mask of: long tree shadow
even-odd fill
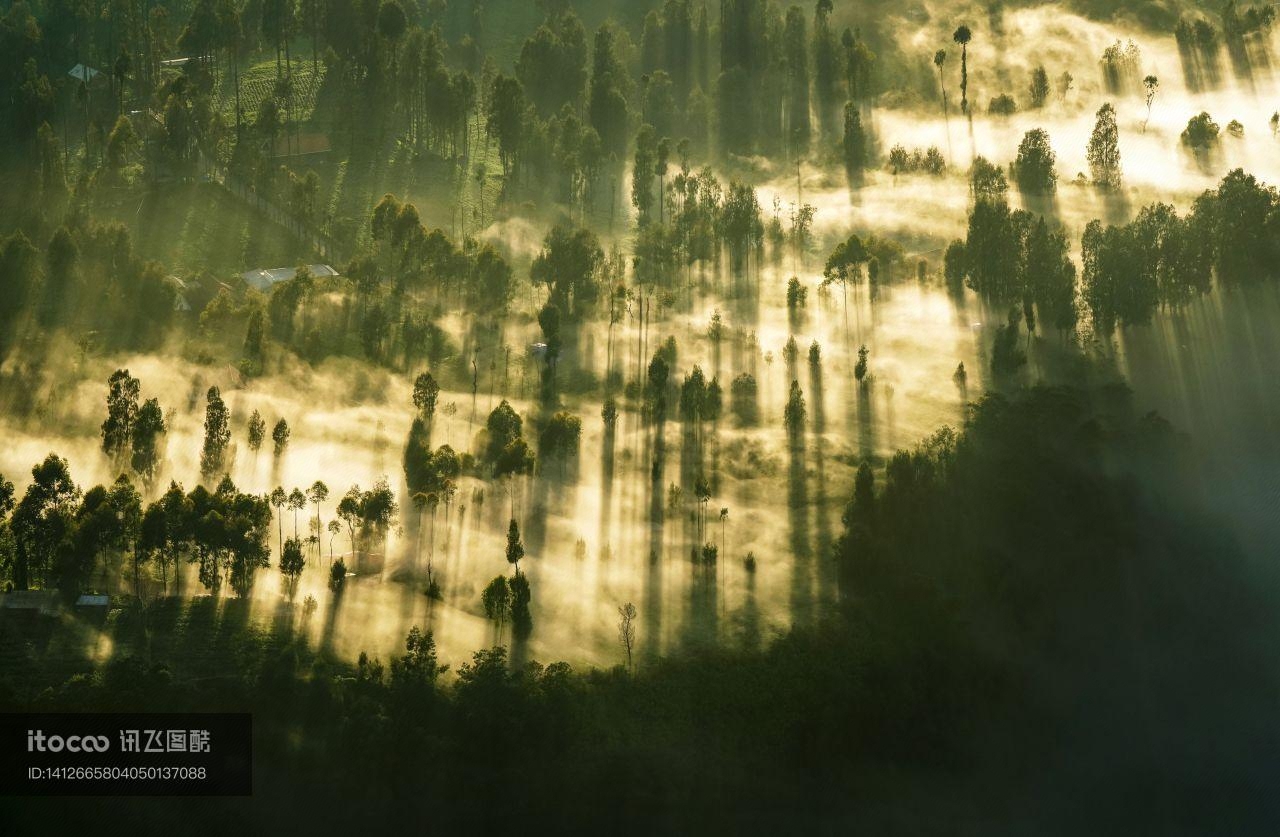
[[[1232,66],[1232,70],[1237,79],[1251,90],[1256,90],[1258,78],[1269,78],[1271,73],[1270,46],[1268,40],[1271,32],[1229,35],[1224,39],[1227,53]]]
[[[697,502],[697,522],[694,527],[694,538],[685,538],[690,569],[688,612],[685,634],[685,645],[710,646],[716,642],[719,632],[718,603],[719,599],[718,568],[720,561],[727,560],[727,556],[719,554],[719,548],[710,546],[705,526],[709,501],[699,490],[711,490],[705,475],[703,459],[698,437],[699,421],[686,419],[681,423],[681,482],[685,496],[692,496]]]
[[[825,466],[827,457],[826,420],[822,365],[820,358],[811,355],[809,366],[810,386],[812,393],[813,417],[812,429],[814,460],[815,545],[819,607],[824,610],[837,599],[837,582],[832,551],[833,538],[827,489],[828,481]],[[754,572],[748,577],[754,579]]]
[[[346,585],[345,581],[331,591],[326,607],[325,616],[319,643],[319,650],[322,655],[328,657],[333,657],[333,644],[338,622],[344,599]]]
[[[1200,93],[1218,84],[1220,74],[1216,54],[1218,47],[1214,46],[1211,53],[1196,42],[1194,32],[1188,31],[1185,36],[1178,38],[1178,51],[1184,82],[1191,93]]]
[[[1123,189],[1107,190],[1102,193],[1103,211],[1104,220],[1110,225],[1118,225],[1126,223],[1131,216],[1132,206],[1128,195]]]
[[[200,596],[187,601],[178,620],[178,627],[173,633],[168,647],[162,642],[153,646],[153,654],[158,658],[170,657],[183,659],[185,668],[193,673],[193,677],[213,677],[221,674],[212,650],[218,629],[218,601],[212,596]]]
[[[875,437],[872,390],[872,383],[869,379],[856,384],[857,424],[857,434],[860,460],[872,460],[875,456],[876,439]]]
[[[655,660],[660,653],[664,610],[663,591],[663,575],[664,555],[663,543],[666,521],[664,515],[664,483],[666,451],[665,434],[665,414],[659,411],[654,424],[651,443],[646,444],[650,452],[650,464],[647,484],[648,515],[648,553],[646,561],[643,616],[648,627],[642,634],[641,655],[647,661]]]
[[[754,563],[747,567],[744,585],[745,593],[745,599],[742,612],[742,639],[744,647],[748,650],[755,651],[761,646],[761,623],[756,584],[756,571]]]
[[[296,610],[292,600],[283,597],[277,601],[274,609],[270,628],[271,636],[285,643],[291,641],[293,636]]]
[[[797,428],[788,435],[789,460],[787,504],[789,529],[789,544],[793,565],[790,590],[790,606],[793,625],[805,626],[813,623],[813,568],[809,511],[808,481],[806,470],[806,455],[803,428]]]
[[[601,488],[599,534],[599,542],[607,543],[612,521],[612,506],[615,472],[616,422],[606,422],[602,442],[601,469]]]

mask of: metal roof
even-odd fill
[[[280,267],[282,268],[259,269],[246,272],[241,275],[245,282],[252,287],[262,291],[268,290],[276,284],[294,278],[297,272],[297,267]],[[318,277],[331,277],[340,275],[333,267],[323,264],[314,264],[307,266],[312,275]]]

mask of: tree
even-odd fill
[[[1203,194],[1195,203],[1187,232],[1174,239],[1194,239],[1192,251],[1206,250],[1220,280],[1226,284],[1242,284],[1280,277],[1280,208],[1280,197],[1275,188],[1263,185],[1253,176],[1235,168],[1225,176],[1216,190]]]
[[[511,616],[514,635],[518,638],[525,638],[530,635],[533,625],[530,608],[531,600],[531,591],[527,576],[518,572],[508,581],[511,592]]]
[[[729,508],[723,506],[720,510],[719,517],[721,525],[721,533],[720,544],[723,549],[726,539],[726,526],[729,515]]]
[[[505,313],[514,290],[512,271],[510,266],[493,245],[484,242],[475,253],[472,259],[472,293],[482,300],[484,310],[491,316],[496,317]]]
[[[439,662],[433,632],[429,630],[424,633],[416,624],[408,632],[405,643],[406,654],[391,661],[391,683],[393,687],[403,689],[429,689],[436,681],[439,675],[447,670],[447,666],[441,666]]]
[[[509,474],[526,473],[532,468],[533,458],[522,436],[523,421],[505,399],[489,414],[482,439],[483,445],[479,457],[492,468],[494,477],[499,478]]]
[[[859,105],[871,94],[872,69],[876,57],[860,34],[860,30],[846,28],[841,39],[845,54],[844,58],[847,90],[850,100]]]
[[[1159,83],[1158,78],[1154,75],[1147,75],[1143,81],[1143,85],[1145,93],[1145,101],[1147,108],[1147,117],[1143,124],[1143,132],[1144,134],[1150,120],[1153,102],[1159,89]]]
[[[502,575],[498,575],[490,582],[486,586],[482,592],[481,600],[486,617],[494,622],[499,630],[510,615],[511,605],[511,590],[506,577]]]
[[[359,516],[362,527],[366,530],[371,530],[378,540],[383,540],[392,523],[398,514],[399,508],[387,479],[383,477],[378,479],[370,490],[361,493],[359,503]]]
[[[61,226],[55,232],[49,242],[46,253],[45,290],[40,319],[45,326],[54,325],[62,310],[74,300],[76,284],[79,278],[80,249],[67,226]]]
[[[265,352],[264,312],[261,306],[255,305],[249,316],[243,348],[243,355],[244,361],[241,366],[242,371],[248,376],[260,375],[264,368]],[[271,310],[275,313],[277,296],[273,295],[271,302]]]
[[[948,115],[948,110],[944,71],[944,67],[947,56],[946,49],[939,49],[934,54],[933,61],[938,73],[944,113],[944,120]]]
[[[815,93],[818,101],[819,126],[825,138],[832,135],[838,107],[839,61],[835,34],[832,28],[830,19],[833,8],[832,0],[817,0],[813,26],[813,53]]]
[[[949,244],[944,255],[944,276],[948,289],[954,297],[962,294],[966,275],[968,271],[966,256],[966,242],[957,238]]]
[[[329,497],[329,490],[327,486],[324,482],[317,480],[307,491],[307,499],[316,507],[315,530],[317,538],[317,550],[319,550],[318,541],[318,536],[322,530],[320,512],[320,505]]]
[[[139,409],[140,380],[130,375],[127,369],[118,369],[108,379],[107,409],[108,415],[101,427],[103,452],[114,460],[119,460],[129,448],[131,442],[133,425]]]
[[[652,183],[658,155],[658,137],[653,126],[646,124],[641,126],[636,136],[634,157],[632,171],[632,204],[637,210],[638,223],[643,226],[649,222],[654,199]],[[658,199],[663,199],[659,194]]]
[[[1056,189],[1056,156],[1050,145],[1048,133],[1038,128],[1027,132],[1020,143],[1015,161],[1012,168],[1013,177],[1019,188],[1024,194],[1037,195],[1051,195]]]
[[[530,268],[530,277],[533,282],[545,285],[549,293],[549,301],[555,304],[564,315],[573,317],[598,298],[597,276],[604,263],[604,254],[597,237],[588,229],[558,224],[544,238],[542,249],[534,259]]]
[[[291,432],[287,422],[284,418],[280,418],[274,427],[272,433],[272,438],[274,447],[273,452],[275,457],[280,457],[284,452],[288,444],[290,438]]]
[[[290,491],[288,498],[288,506],[294,514],[294,535],[295,539],[299,538],[298,522],[297,513],[305,508],[308,501],[307,494],[299,488],[295,488]]]
[[[305,567],[305,560],[300,541],[296,536],[285,541],[281,553],[279,567],[291,589]]]
[[[0,520],[2,520],[13,510],[15,503],[15,488],[13,483],[7,480],[0,473]]]
[[[523,141],[524,117],[525,106],[523,88],[518,80],[499,73],[494,79],[487,101],[486,130],[498,140],[500,160],[505,178],[509,179],[518,164]]]
[[[635,622],[637,615],[635,605],[629,602],[618,607],[618,612],[620,617],[618,630],[619,640],[625,651],[627,658],[627,668],[631,670],[633,666],[632,653],[636,638]]]
[[[147,552],[135,549],[142,515],[141,498],[127,476],[122,473],[108,489],[98,485],[85,494],[79,509],[75,513],[75,525],[70,548],[59,556],[57,569],[58,585],[65,593],[74,594],[82,588],[92,574],[98,556],[102,551],[127,552],[132,549],[135,592],[141,598],[140,564],[147,558]]]
[[[1027,362],[1026,353],[1019,347],[1019,327],[1021,319],[1021,311],[1015,307],[1010,310],[1006,324],[997,329],[992,350],[992,371],[998,377],[1006,377],[1012,375]]]
[[[581,418],[566,411],[557,411],[548,422],[539,437],[539,455],[544,463],[549,460],[560,460],[561,470],[563,476],[565,461],[576,454],[581,439]]]
[[[563,9],[549,12],[545,20],[524,43],[515,64],[516,74],[538,112],[543,118],[552,116],[566,105],[577,107],[586,85],[588,51],[585,31],[576,14],[567,7]]]
[[[803,432],[806,415],[806,407],[803,394],[797,380],[793,379],[791,383],[787,402],[784,408],[784,423],[789,436],[794,440],[800,438]]]
[[[989,104],[988,111],[991,115],[1000,116],[1010,116],[1017,112],[1017,104],[1013,97],[1007,94],[1001,94],[992,98]]]
[[[0,351],[6,350],[16,337],[16,328],[20,314],[35,297],[35,292],[38,287],[40,268],[39,252],[24,232],[17,231],[0,241],[0,297],[6,301],[6,305],[0,307]]]
[[[134,546],[135,580],[136,591],[140,597],[140,587],[137,569],[138,565],[154,560],[161,566],[162,583],[167,594],[167,570],[170,559],[168,548],[168,531],[169,527],[164,502],[157,502],[148,505],[143,513],[140,521],[137,540]]]
[[[341,591],[344,587],[347,574],[347,568],[343,559],[340,558],[330,566],[329,588],[336,593]]]
[[[665,416],[667,384],[670,372],[670,365],[660,351],[654,354],[647,369],[647,375],[645,385],[645,395],[646,407],[653,416],[660,419]]]
[[[861,345],[858,351],[858,359],[854,368],[854,374],[855,378],[862,386],[867,380],[869,350],[865,345]]]
[[[265,422],[259,411],[255,409],[251,415],[248,424],[248,443],[251,450],[256,451],[260,449],[265,437]]]
[[[283,553],[283,547],[284,543],[283,534],[283,510],[289,501],[289,494],[284,490],[282,486],[277,486],[270,494],[268,498],[270,505],[276,509],[276,515],[278,524],[279,546],[280,553]]]
[[[408,27],[408,19],[404,9],[397,0],[383,0],[378,9],[376,26],[378,35],[391,47],[391,59],[393,77],[395,73],[397,47]]]
[[[1205,155],[1218,144],[1220,133],[1220,129],[1218,125],[1207,112],[1201,112],[1190,119],[1180,138],[1182,145],[1198,155]]]
[[[33,582],[42,586],[59,557],[67,554],[73,529],[74,504],[81,498],[81,491],[72,479],[67,461],[52,453],[32,469],[32,480],[13,512],[10,524],[15,540],[13,582],[16,589],[27,590]]]
[[[590,123],[601,140],[601,147],[605,154],[621,159],[625,153],[627,142],[627,115],[628,107],[626,95],[630,82],[625,65],[617,53],[613,29],[606,23],[598,29],[594,39],[592,57],[592,70],[588,111]]]
[[[1038,65],[1032,72],[1031,81],[1029,87],[1029,93],[1032,108],[1037,109],[1042,108],[1046,102],[1050,93],[1050,85],[1047,71],[1043,65]]]
[[[361,520],[361,507],[362,493],[359,486],[353,486],[344,495],[337,506],[336,514],[347,526],[352,548],[353,562],[357,557],[355,527]]]
[[[538,312],[537,319],[543,338],[546,349],[545,356],[547,367],[553,371],[560,351],[562,347],[560,307],[549,301]]]
[[[185,495],[180,484],[172,481],[169,488],[155,505],[159,507],[163,520],[163,533],[156,533],[162,536],[163,546],[157,556],[161,570],[163,586],[167,593],[167,568],[171,563],[175,569],[175,582],[179,582],[176,567],[182,552],[193,548],[195,529],[194,513],[195,507],[194,499]]]
[[[1096,113],[1096,123],[1087,147],[1087,156],[1094,185],[1104,191],[1114,191],[1120,188],[1122,178],[1120,154],[1118,146],[1118,129],[1114,107],[1109,103],[1105,103]]]
[[[740,373],[730,384],[730,403],[732,411],[742,426],[753,426],[758,420],[758,385],[754,377],[748,373]]]
[[[823,273],[823,285],[827,286],[833,283],[840,283],[842,292],[846,337],[848,333],[847,289],[849,284],[858,282],[861,278],[862,266],[869,261],[870,255],[860,237],[853,233],[849,238],[837,245],[827,259]]]
[[[1074,79],[1070,72],[1064,71],[1057,81],[1057,90],[1060,101],[1064,104],[1071,90],[1073,89]]]
[[[846,102],[844,110],[843,157],[846,170],[853,177],[866,168],[867,148],[867,140],[858,108],[851,102]]]
[[[425,420],[429,420],[433,417],[436,407],[440,390],[439,386],[430,372],[424,372],[416,377],[413,389],[413,402],[419,413]]]
[[[506,557],[509,564],[513,566],[515,575],[519,577],[519,562],[525,555],[525,550],[522,544],[518,522],[511,518],[507,536]]]
[[[112,178],[118,180],[123,170],[128,163],[134,149],[137,145],[138,139],[131,120],[126,116],[122,114],[117,120],[107,140],[105,159],[106,167]]]
[[[148,485],[154,478],[159,467],[160,454],[159,449],[159,439],[166,431],[166,423],[157,399],[146,400],[139,410],[132,426],[131,439],[132,454],[130,464],[134,472]]]
[[[341,524],[337,518],[330,520],[326,527],[326,531],[329,533],[330,559],[331,565],[334,559],[333,550],[333,540],[341,531]]]
[[[969,27],[965,25],[960,25],[953,34],[953,41],[962,47],[961,70],[962,110],[965,114],[969,114],[967,95],[968,80],[967,61],[967,46],[972,38],[972,33]]]
[[[215,386],[208,389],[205,423],[205,434],[201,457],[201,473],[207,479],[226,471],[226,451],[230,440],[229,411],[220,394],[219,388]]]
[[[787,103],[787,116],[790,127],[791,152],[795,155],[801,155],[806,152],[810,135],[810,85],[808,43],[805,16],[799,6],[792,6],[786,11],[783,36],[783,48],[789,92]]]
[[[1061,231],[1051,230],[1042,216],[1037,221],[1027,239],[1025,250],[1024,310],[1028,308],[1027,303],[1033,301],[1041,316],[1060,331],[1067,331],[1076,325],[1075,294],[1076,267],[1071,259],[1067,238]]]

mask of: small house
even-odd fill
[[[277,268],[252,270],[240,275],[249,287],[268,293],[274,285],[294,278],[297,273],[297,267]],[[338,271],[329,265],[319,264],[307,265],[311,274],[316,277],[334,277],[340,275]]]
[[[105,620],[110,607],[110,596],[103,594],[80,594],[74,604],[74,610],[77,615],[91,622],[100,623]]]
[[[46,590],[12,590],[0,595],[0,615],[7,619],[32,620],[42,617],[56,616],[60,609],[59,597],[56,591]]]
[[[77,64],[69,70],[68,75],[87,85],[93,85],[98,79],[101,74],[98,70],[83,64]]]

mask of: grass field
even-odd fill
[[[323,62],[314,66],[309,56],[304,59],[295,55],[288,66],[282,65],[281,73],[287,73],[291,67],[294,92],[291,116],[292,121],[305,122],[311,119],[314,113],[318,91],[323,83],[325,68]],[[273,58],[240,68],[240,95],[243,118],[249,124],[253,123],[263,100],[274,93],[277,83],[277,65]],[[214,106],[227,126],[235,126],[235,89],[234,76],[228,69],[220,74]]]

